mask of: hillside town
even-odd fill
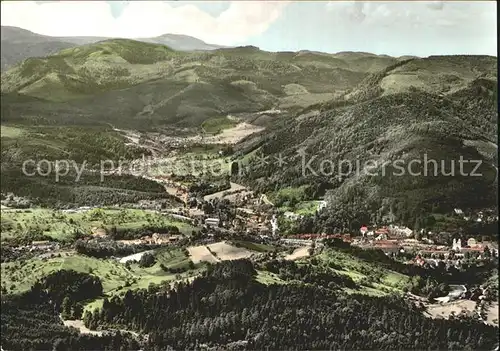
[[[202,196],[190,191],[188,186],[167,177],[150,178],[162,183],[169,194],[180,200],[184,205],[177,208],[165,208],[153,201],[142,201],[137,206],[144,209],[152,209],[158,213],[193,225],[201,228],[198,240],[208,243],[223,239],[231,239],[242,235],[256,242],[295,247],[321,246],[323,241],[330,239],[338,240],[363,249],[377,249],[408,264],[430,268],[437,267],[440,262],[457,267],[465,260],[487,260],[498,256],[498,242],[463,236],[458,233],[438,233],[426,232],[422,229],[417,232],[408,227],[391,224],[376,226],[361,226],[358,232],[346,233],[308,233],[297,234],[283,233],[279,227],[279,222],[284,220],[291,222],[298,221],[304,216],[287,210],[281,211],[270,202],[265,195],[257,194],[241,185],[232,183],[228,189]],[[135,246],[153,245],[160,246],[176,245],[186,239],[185,234],[164,232],[144,236],[129,240],[116,240],[120,245]],[[59,250],[61,244],[45,240],[33,241],[30,245],[18,246],[15,251],[48,252]],[[490,211],[482,211],[466,215],[461,209],[455,209],[454,214],[468,221],[485,222],[498,220],[498,216]],[[102,228],[94,228],[84,240],[109,240],[107,231]],[[83,213],[93,209],[87,206],[74,209],[62,210],[67,213]],[[327,205],[327,201],[317,201],[315,212],[319,214]],[[440,242],[436,242],[436,238],[440,238]]]

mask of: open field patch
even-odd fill
[[[121,285],[128,281],[132,281],[135,276],[116,260],[109,259],[107,260],[93,258],[79,255],[71,255],[73,256],[58,257],[46,259],[34,258],[23,262],[19,261],[9,262],[1,264],[1,285],[10,293],[16,293],[29,290],[36,280],[45,276],[55,271],[66,269],[67,270],[74,270],[78,272],[94,274],[101,279],[105,293],[112,291]]]
[[[384,295],[391,292],[398,293],[402,293],[402,288],[408,284],[411,278],[405,275],[379,266],[373,263],[365,261],[359,258],[344,252],[329,249],[324,251],[315,257],[332,267],[335,272],[349,276],[357,283],[361,285],[361,291],[371,294],[373,289],[378,291]]]
[[[8,293],[17,293],[29,290],[38,279],[58,270],[74,270],[78,272],[94,274],[102,280],[104,294],[121,294],[127,290],[145,288],[151,284],[159,284],[165,282],[192,277],[198,274],[204,269],[202,265],[196,265],[190,264],[190,260],[181,249],[161,249],[157,252],[155,265],[148,267],[140,267],[136,262],[127,266],[114,259],[100,259],[79,255],[64,256],[45,259],[35,258],[25,261],[15,261],[1,264],[1,285]],[[162,267],[173,270],[168,271]]]
[[[498,326],[499,324],[499,303],[497,302],[492,302],[488,307],[486,311],[487,311],[487,315],[486,322],[489,324]]]
[[[213,253],[214,256],[221,260],[236,260],[241,259],[248,258],[255,253],[246,249],[247,248],[232,246],[225,242],[220,242],[208,245],[207,245],[209,250]]]
[[[197,263],[204,262],[215,263],[219,261],[207,248],[205,245],[199,245],[201,246],[196,246],[188,247],[188,251],[190,255],[191,259],[195,264]]]
[[[221,130],[217,135],[210,136],[203,139],[204,143],[209,144],[235,144],[243,139],[248,136],[261,131],[266,128],[257,126],[247,123],[243,122],[235,125],[229,128]]]
[[[212,243],[214,244],[196,246],[188,247],[187,250],[188,250],[190,259],[196,264],[202,262],[206,262],[215,263],[220,261],[229,260],[235,260],[247,258],[251,257],[255,252],[251,251],[244,247],[240,246],[240,247],[232,245],[227,242]]]
[[[15,127],[2,125],[3,126],[0,126],[1,133],[1,137],[4,138],[4,137],[9,138],[17,138],[21,136],[24,132],[23,129]]]
[[[118,209],[109,208],[105,209],[94,209],[87,211],[76,210],[69,212],[45,209],[2,210],[2,226],[1,239],[22,238],[28,235],[32,236],[33,240],[45,237],[60,241],[73,241],[77,235],[83,235],[108,234],[114,227],[118,230],[133,229],[138,229],[149,226],[160,227],[176,226],[181,233],[190,234],[194,227],[187,223],[176,220],[166,215],[157,213],[153,211],[130,209]]]
[[[228,117],[219,117],[217,118],[212,118],[205,120],[202,124],[202,129],[207,133],[212,133],[217,134],[222,132],[223,130],[228,129],[235,127],[238,123],[237,121]]]
[[[294,250],[294,252],[285,256],[285,260],[296,260],[310,256],[309,249],[310,251],[310,246],[303,246],[305,247],[301,247]]]
[[[475,314],[476,302],[471,300],[460,300],[442,304],[431,304],[427,305],[427,312],[426,314],[432,318],[443,318],[448,319],[452,315],[456,316],[463,312],[469,315]]]
[[[217,198],[223,198],[230,195],[227,195],[234,192],[245,191],[247,187],[231,182],[230,184],[230,188],[222,191],[217,192],[204,196],[204,200],[207,201]]]

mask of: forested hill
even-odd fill
[[[100,328],[107,330],[126,330],[136,332],[140,337],[133,337],[131,333],[116,332],[102,336],[78,335],[75,330],[64,327],[57,314],[60,309],[65,317],[82,313],[81,305],[85,300],[99,295],[102,291],[101,281],[91,275],[67,271],[56,272],[39,282],[28,292],[20,296],[6,296],[2,298],[2,346],[10,350],[42,349],[73,350],[102,349],[142,349],[146,350],[187,349],[258,350],[266,349],[291,350],[336,350],[340,349],[365,350],[422,350],[426,349],[477,350],[493,350],[498,344],[498,328],[463,316],[446,319],[432,319],[424,316],[421,309],[397,296],[375,297],[364,295],[348,295],[338,290],[311,284],[290,283],[265,285],[256,281],[257,271],[251,262],[244,260],[220,262],[190,283],[177,282],[174,286],[156,287],[140,290],[129,290],[121,297],[105,298],[101,309],[85,313],[83,318],[86,326],[93,330]]]
[[[66,49],[47,57],[34,57],[26,59],[2,74],[2,94],[18,94],[39,99],[3,99],[2,104],[10,107],[3,109],[2,122],[32,115],[36,110],[36,115],[63,123],[76,120],[82,123],[91,121],[95,123],[106,122],[125,127],[150,128],[160,125],[173,124],[198,128],[205,119],[230,113],[263,111],[274,107],[284,110],[296,110],[314,104],[328,101],[354,87],[370,74],[398,62],[398,58],[364,53],[349,53],[329,54],[305,51],[295,52],[267,52],[251,46],[200,52],[177,51],[167,46],[122,39],[113,39]]]
[[[455,208],[482,208],[495,205],[497,154],[497,85],[491,60],[486,57],[438,57],[404,62],[372,75],[340,99],[309,107],[304,111],[284,120],[258,135],[251,136],[239,145],[239,155],[256,154],[262,156],[249,163],[247,174],[241,178],[264,192],[287,187],[297,188],[303,186],[311,199],[326,195],[335,208],[328,212],[324,229],[358,227],[362,223],[380,220],[383,215],[393,211],[398,219],[412,226],[417,216],[436,210],[446,212]],[[408,170],[409,161],[417,159],[423,162],[424,156],[437,162],[436,171],[431,170],[430,176],[410,176]],[[439,68],[443,72],[451,61],[456,72],[462,72],[462,78],[457,74],[442,86],[431,73]],[[465,164],[463,173],[459,171],[459,158],[476,161],[481,164],[477,171],[481,176],[471,176],[473,163]],[[377,176],[367,175],[364,166],[369,161],[375,163],[375,169],[369,172]],[[407,172],[396,173],[393,164],[397,159]],[[272,162],[281,155],[287,161],[278,167]],[[422,174],[423,166],[414,166],[413,174]],[[455,176],[444,176],[453,168]],[[268,163],[258,161],[267,157]]]
[[[152,349],[191,349],[204,346],[227,349],[352,349],[491,349],[496,343],[498,328],[471,321],[447,320],[435,320],[424,317],[416,307],[396,297],[374,298],[361,295],[348,296],[313,285],[263,285],[254,281],[256,271],[249,261],[232,261],[216,264],[202,277],[189,284],[178,284],[174,289],[155,293],[145,291],[127,292],[123,298],[103,302],[103,312],[86,315],[85,321],[88,326],[122,326],[149,334]]]

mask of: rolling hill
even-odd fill
[[[355,88],[338,99],[312,106],[257,135],[250,136],[239,145],[239,154],[244,155],[257,150],[270,160],[266,165],[257,159],[250,163],[248,173],[241,178],[265,193],[279,188],[307,186],[307,196],[312,199],[325,195],[331,205],[318,229],[357,228],[364,222],[378,222],[389,213],[395,214],[397,219],[412,225],[416,217],[437,211],[449,211],[453,208],[484,208],[496,205],[497,174],[497,87],[495,59],[491,57],[455,56],[405,60],[367,77]],[[414,168],[413,173],[423,172],[424,158],[437,161],[436,171],[427,171],[429,176],[416,176],[409,174],[408,165],[413,160],[420,160],[420,166]],[[463,175],[459,171],[459,157],[481,163],[477,171],[481,176],[472,176],[472,162],[464,166]],[[273,161],[281,156],[286,160],[278,171]],[[403,175],[395,171],[395,160],[405,167]],[[454,75],[453,79],[443,81],[443,75]],[[454,175],[449,177],[450,169],[454,169]]]
[[[105,40],[111,38],[97,37],[55,37],[42,35],[20,28],[8,26],[1,26],[1,67],[2,71],[23,60],[32,57],[43,57],[54,54],[64,49]],[[176,50],[185,51],[214,50],[223,47],[218,45],[208,44],[196,38],[184,35],[172,34],[165,34],[160,36],[151,38],[140,38],[136,40],[148,43],[167,45]]]
[[[36,111],[42,117],[64,115],[66,119],[85,120],[87,116],[94,121],[111,122],[117,125],[150,126],[173,124],[198,128],[205,119],[230,113],[262,111],[274,107],[290,110],[299,110],[310,105],[328,101],[343,94],[357,85],[372,72],[397,62],[396,58],[359,53],[326,54],[313,52],[281,53],[266,52],[252,46],[233,48],[219,49],[208,52],[180,52],[166,46],[125,39],[113,39],[66,49],[46,58],[29,58],[2,74],[2,94],[20,94],[48,101],[8,104],[9,113],[2,115],[2,120],[10,120],[11,116],[22,118],[30,111]],[[7,97],[6,104],[13,99]]]
[[[368,176],[364,172],[350,173],[339,177],[329,169],[326,175],[303,174],[300,162],[288,162],[277,172],[275,166],[252,164],[250,172],[241,179],[264,193],[287,187],[305,186],[310,200],[325,195],[336,205],[337,214],[324,220],[332,226],[350,226],[366,220],[367,213],[377,213],[377,218],[393,212],[403,221],[413,221],[416,217],[439,208],[444,211],[454,207],[486,207],[495,204],[497,155],[496,131],[497,101],[496,58],[486,56],[433,56],[426,58],[408,57],[396,58],[366,53],[346,52],[331,54],[306,51],[294,52],[266,52],[252,46],[225,48],[202,52],[181,52],[167,46],[124,39],[113,39],[66,49],[46,58],[29,58],[2,74],[2,124],[68,126],[81,125],[107,128],[108,124],[129,129],[153,130],[167,126],[186,127],[200,130],[206,120],[240,112],[254,119],[255,113],[273,108],[281,110],[280,115],[264,118],[266,130],[249,137],[236,147],[236,157],[246,158],[257,150],[272,158],[281,154],[290,160],[301,150],[316,158],[311,165],[317,169],[326,160],[332,164],[344,160],[375,163],[378,170],[384,164],[398,159],[405,164],[425,155],[442,161],[464,159],[481,161],[482,177],[460,177]],[[337,216],[344,223],[335,223]]]

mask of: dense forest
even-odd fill
[[[64,208],[83,206],[105,206],[129,203],[135,203],[141,200],[155,200],[172,204],[176,201],[173,197],[167,194],[162,186],[153,181],[130,175],[122,175],[106,176],[101,180],[101,175],[86,172],[76,181],[77,177],[76,173],[70,174],[56,182],[53,177],[27,176],[23,174],[21,168],[12,168],[2,168],[1,179],[1,187],[2,193],[11,193],[31,199],[32,203],[43,207]]]
[[[89,329],[103,326],[128,328],[150,335],[145,350],[183,349],[198,349],[204,346],[226,349],[450,349],[456,350],[467,349],[485,350],[492,349],[497,343],[498,328],[490,326],[468,319],[435,320],[424,317],[419,309],[395,296],[377,298],[360,295],[348,295],[314,284],[263,285],[255,281],[256,272],[251,262],[244,260],[223,262],[209,268],[206,273],[189,284],[179,283],[172,289],[167,287],[154,291],[128,291],[123,298],[115,297],[104,301],[102,310],[86,314],[84,320]]]
[[[102,286],[98,277],[73,271],[62,270],[53,273],[35,284],[31,290],[21,295],[2,295],[1,308],[1,344],[3,349],[8,350],[114,350],[122,349],[129,350],[139,350],[139,345],[135,338],[126,333],[108,333],[101,336],[87,335],[82,335],[76,329],[65,327],[59,316],[59,312],[66,317],[80,317],[82,310],[81,303],[86,299],[99,297],[102,293]]]
[[[51,207],[97,206],[132,203],[142,200],[167,200],[172,204],[175,200],[166,194],[162,186],[153,181],[127,174],[127,169],[131,165],[125,161],[137,159],[143,156],[149,156],[150,151],[126,144],[126,138],[108,126],[86,126],[76,125],[74,121],[72,126],[57,126],[48,124],[44,121],[32,121],[32,126],[21,123],[9,126],[2,126],[3,131],[1,141],[2,146],[1,155],[2,170],[1,175],[1,192],[28,198],[36,205]],[[110,167],[120,174],[104,174]],[[59,162],[59,168],[56,172],[56,162]]]
[[[408,290],[416,294],[437,296],[442,292],[446,290],[446,286],[450,284],[458,284],[461,282],[467,282],[470,284],[478,284],[486,279],[497,266],[494,258],[486,261],[476,262],[472,265],[466,265],[465,269],[459,269],[453,266],[448,267],[442,262],[435,267],[431,269],[414,265],[405,264],[400,260],[387,256],[381,249],[365,249],[346,243],[339,239],[326,239],[324,242],[326,248],[347,253],[363,260],[367,262],[414,278],[414,284],[409,285]],[[421,290],[433,290],[432,294]],[[371,275],[376,274],[371,271]]]
[[[264,132],[250,136],[235,148],[236,155],[247,155],[257,149],[269,162],[260,162],[258,157],[251,160],[245,174],[235,178],[260,192],[266,193],[285,188],[299,189],[306,186],[305,200],[312,200],[324,196],[330,205],[318,219],[318,231],[345,230],[357,230],[362,223],[381,223],[386,215],[392,214],[398,222],[413,227],[418,220],[434,213],[447,214],[455,208],[482,209],[495,206],[497,202],[496,162],[496,111],[497,91],[495,82],[478,78],[465,88],[446,97],[414,89],[408,92],[376,96],[361,103],[351,103],[344,106],[331,106],[315,114],[298,113],[294,118],[284,118]],[[459,157],[465,160],[477,160],[482,162],[475,173],[482,176],[470,176],[474,163],[464,163],[463,171],[459,171]],[[418,160],[422,163],[413,165],[412,173],[428,176],[414,176],[408,170],[410,160]],[[273,158],[282,157],[286,162],[278,167]],[[434,161],[426,167],[425,159]]]
[[[100,336],[82,335],[73,329],[63,326],[59,313],[64,318],[82,318],[82,302],[102,296],[102,285],[99,278],[89,274],[63,270],[55,272],[37,282],[31,290],[21,295],[2,295],[2,347],[8,350],[89,350],[136,350],[195,349],[212,348],[228,350],[283,349],[419,349],[492,350],[498,343],[498,328],[461,315],[446,320],[424,317],[422,308],[396,295],[377,297],[359,294],[346,294],[340,287],[352,284],[349,279],[327,274],[311,266],[299,266],[295,263],[275,261],[265,264],[267,269],[280,275],[289,283],[265,285],[256,281],[257,271],[253,263],[247,260],[235,260],[209,265],[204,273],[190,282],[177,282],[172,286],[151,286],[147,289],[129,290],[122,296],[105,297],[102,308],[83,314],[84,325],[93,330],[112,330]],[[117,330],[136,331],[138,337]]]

